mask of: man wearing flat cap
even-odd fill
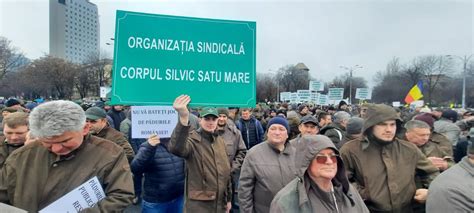
[[[108,125],[106,112],[102,109],[98,107],[91,107],[85,111],[87,124],[90,126],[90,133],[95,136],[109,140],[113,142],[122,147],[127,157],[129,164],[133,160],[134,156],[134,152],[129,142],[124,134],[116,130],[112,127]]]
[[[317,120],[314,116],[308,115],[307,115],[303,117],[302,118],[298,127],[300,133],[294,139],[290,140],[290,144],[296,146],[299,142],[302,136],[307,135],[317,135],[319,131],[318,121]]]
[[[223,138],[217,134],[218,117],[219,115],[216,109],[211,107],[206,107],[201,110],[200,115],[200,128],[190,131],[189,114],[187,106],[191,100],[190,96],[186,95],[180,95],[175,100],[172,107],[178,112],[179,120],[172,134],[168,149],[174,154],[185,159],[186,163],[186,170],[185,203],[184,212],[228,212],[231,207],[231,184],[230,180],[231,174],[231,169],[226,150],[226,145]]]

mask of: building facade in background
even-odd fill
[[[100,27],[99,22],[98,9],[96,5],[87,0],[50,0],[50,14],[49,18],[50,28],[50,55],[61,58],[76,63],[84,63],[92,59],[98,59],[100,50],[99,45]]]

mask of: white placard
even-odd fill
[[[297,103],[298,101],[298,94],[296,93],[291,93],[290,96],[290,102],[293,103]]]
[[[105,194],[99,181],[97,175],[65,195],[46,207],[40,211],[40,213],[59,212],[79,212],[87,208],[93,207],[96,203],[105,198]]]
[[[398,100],[397,102],[393,102],[392,105],[394,107],[400,107],[401,105],[401,104]]]
[[[291,92],[281,92],[280,95],[280,101],[286,101],[290,100]]]
[[[178,113],[174,110],[172,106],[131,106],[132,130],[132,138],[148,138],[152,134],[156,134],[160,136],[160,138],[170,138],[174,128],[175,128],[178,121]]]
[[[318,93],[311,93],[310,100],[312,103],[318,103],[319,98],[320,94]]]
[[[111,87],[100,87],[100,97],[102,98],[106,98],[107,94],[111,92]]]
[[[317,103],[318,105],[327,106],[328,104],[328,95],[326,95],[320,94],[319,97],[319,99]]]
[[[344,92],[344,88],[329,88],[328,92],[328,96],[329,100],[342,100],[343,98]]]
[[[370,100],[372,95],[372,90],[371,90],[368,88],[357,88],[356,90],[356,94],[355,98],[361,100]]]
[[[0,203],[0,212],[13,213],[28,213],[28,212],[22,209],[12,206],[2,203]]]
[[[319,81],[310,81],[309,84],[309,90],[314,91],[324,91],[324,83]]]
[[[418,101],[413,101],[410,105],[410,107],[414,107],[412,108],[417,107],[423,107],[424,105],[424,101],[422,100],[416,100]]]

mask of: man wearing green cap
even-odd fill
[[[176,98],[173,104],[174,109],[178,112],[179,120],[172,134],[169,146],[169,150],[174,154],[183,158],[186,160],[186,175],[185,208],[184,212],[228,212],[231,207],[231,190],[230,177],[231,173],[230,164],[227,156],[225,143],[223,138],[217,134],[218,113],[215,108],[207,107],[202,109],[200,113],[200,128],[190,131],[189,114],[187,107],[191,100],[190,96],[182,95]]]
[[[134,156],[134,152],[130,144],[125,136],[120,132],[116,130],[112,127],[108,125],[107,116],[106,112],[102,109],[98,107],[91,107],[85,111],[86,119],[87,124],[90,126],[90,133],[95,136],[109,140],[113,142],[122,147],[127,157],[129,164],[133,160]]]

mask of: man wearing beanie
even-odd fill
[[[448,138],[442,134],[439,133],[434,130],[434,125],[435,119],[432,114],[428,113],[422,113],[414,117],[414,120],[417,120],[422,121],[426,123],[430,126],[431,134],[429,140],[431,142],[435,144],[439,147],[439,149],[443,151],[448,156],[453,156],[453,148],[452,144]]]
[[[349,180],[357,189],[371,212],[383,212],[406,213],[413,212],[412,202],[418,202],[422,203],[426,200],[428,184],[440,173],[414,144],[396,138],[395,136],[401,122],[400,118],[392,107],[381,104],[377,104],[369,106],[363,129],[362,128],[363,137],[358,138],[347,143],[341,148],[341,153]],[[415,176],[416,174],[422,181],[423,188],[415,189]]]
[[[237,189],[238,181],[240,174],[240,170],[245,157],[247,152],[247,150],[243,140],[240,132],[232,121],[228,118],[229,112],[227,108],[219,108],[217,110],[219,117],[218,116],[217,130],[218,134],[223,137],[226,144],[226,148],[228,159],[230,163],[231,169],[232,191],[232,201],[233,209],[238,209],[237,200]]]
[[[431,184],[426,205],[426,212],[472,212],[474,209],[474,186],[473,182],[474,178],[474,140],[472,137],[468,147],[468,154],[460,162],[438,176]]]
[[[238,195],[241,212],[268,213],[270,209],[270,205],[273,198],[277,193],[281,189],[292,180],[296,177],[295,160],[295,147],[289,144],[288,139],[289,126],[288,121],[284,118],[278,116],[271,119],[268,124],[267,131],[267,140],[255,146],[248,153],[244,161],[240,177]]]

